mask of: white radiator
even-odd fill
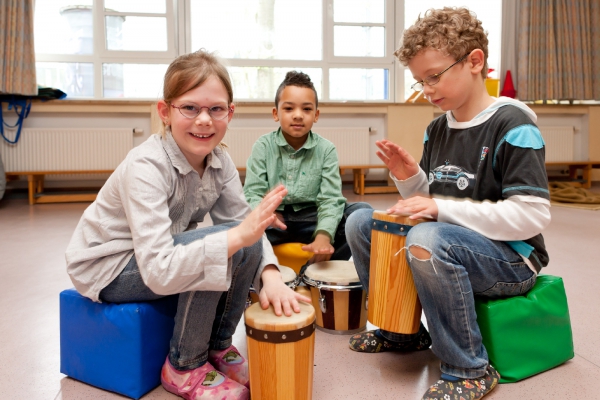
[[[117,167],[133,147],[133,133],[131,128],[99,128],[46,128],[22,129],[20,140],[15,144],[10,144],[3,140],[0,144],[0,152],[6,173],[21,171],[99,170],[111,170]],[[78,175],[78,180],[87,177],[86,175]]]
[[[542,136],[545,142],[546,152],[546,162],[565,161],[574,161],[574,135],[575,131],[573,126],[539,126]]]
[[[337,150],[340,165],[362,165],[369,164],[370,154],[369,127],[355,127],[353,128],[322,128],[314,129],[314,132],[334,143]],[[246,161],[251,153],[252,147],[255,142],[259,137],[272,131],[272,128],[252,128],[230,127],[223,141],[228,145],[228,151],[237,167],[246,167]]]

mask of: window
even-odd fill
[[[315,85],[320,100],[391,101],[390,89],[393,61],[393,0],[222,0],[218,2],[207,0],[190,0],[191,51],[201,48],[218,52],[227,62],[231,73],[236,98],[272,101],[277,88],[288,71],[294,69],[307,73]]]
[[[403,101],[412,94],[409,88],[414,80],[393,55],[404,26],[412,24],[419,14],[432,7],[463,4],[475,11],[490,34],[490,67],[499,70],[501,0],[482,2],[474,0],[426,0],[415,2],[404,0],[71,0],[37,0],[35,6],[35,38],[38,84],[64,90],[70,98],[104,98],[155,99],[161,96],[163,79],[167,66],[177,55],[203,48],[217,52],[227,65],[232,78],[236,100],[273,101],[275,91],[287,72],[293,69],[300,70],[311,76],[321,101],[352,101],[385,102]]]
[[[39,85],[59,88],[67,93],[69,98],[158,98],[161,94],[163,76],[170,61],[176,56],[175,47],[174,18],[170,0],[42,0],[35,3],[34,27],[37,77]]]

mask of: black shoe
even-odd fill
[[[421,325],[420,329],[413,340],[398,342],[391,341],[384,338],[381,334],[380,330],[369,331],[354,335],[350,338],[349,345],[350,349],[358,352],[375,353],[386,351],[397,351],[408,352],[426,350],[431,346],[431,337],[425,328]]]

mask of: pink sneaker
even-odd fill
[[[248,362],[239,352],[235,346],[231,345],[231,346],[221,351],[213,350],[209,350],[208,360],[216,369],[235,381],[249,388],[250,382],[249,384]]]
[[[161,376],[162,385],[166,390],[187,400],[206,400],[210,399],[231,400],[249,400],[249,390],[244,386],[225,376],[216,370],[209,362],[198,368],[187,371],[179,371],[174,368],[167,357],[162,369]]]

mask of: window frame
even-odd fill
[[[85,63],[92,64],[94,73],[93,80],[93,97],[79,97],[72,100],[117,100],[117,99],[104,97],[103,82],[103,64],[170,64],[177,55],[178,49],[175,32],[177,25],[176,17],[178,0],[165,0],[166,8],[165,14],[122,12],[105,12],[104,7],[104,0],[93,0],[92,11],[93,35],[93,45],[94,51],[90,55],[74,54],[57,54],[35,53],[36,62],[79,63]],[[167,21],[167,50],[163,52],[110,50],[106,49],[106,32],[105,17],[108,15],[137,16],[165,16]],[[124,98],[121,100],[143,100],[139,98]]]
[[[333,0],[322,0],[322,14],[323,18],[322,33],[323,42],[322,51],[322,60],[284,60],[262,59],[244,59],[224,58],[228,66],[237,67],[258,67],[291,68],[318,68],[322,70],[323,81],[319,101],[324,102],[381,103],[394,103],[396,98],[396,84],[395,80],[398,73],[393,55],[395,43],[396,30],[395,26],[397,18],[393,17],[398,3],[404,4],[402,0],[385,0],[385,22],[381,24],[373,23],[333,23]],[[329,70],[337,68],[382,69],[388,69],[389,73],[388,88],[389,98],[377,100],[330,100],[329,91]],[[333,33],[335,25],[344,26],[385,26],[386,31],[385,35],[386,39],[384,57],[358,57],[334,56],[334,38]],[[195,51],[191,47],[191,0],[184,0],[182,6],[185,19],[185,36],[183,48],[188,52]],[[238,100],[246,102],[259,102],[269,101],[273,99],[247,99],[243,98]]]

